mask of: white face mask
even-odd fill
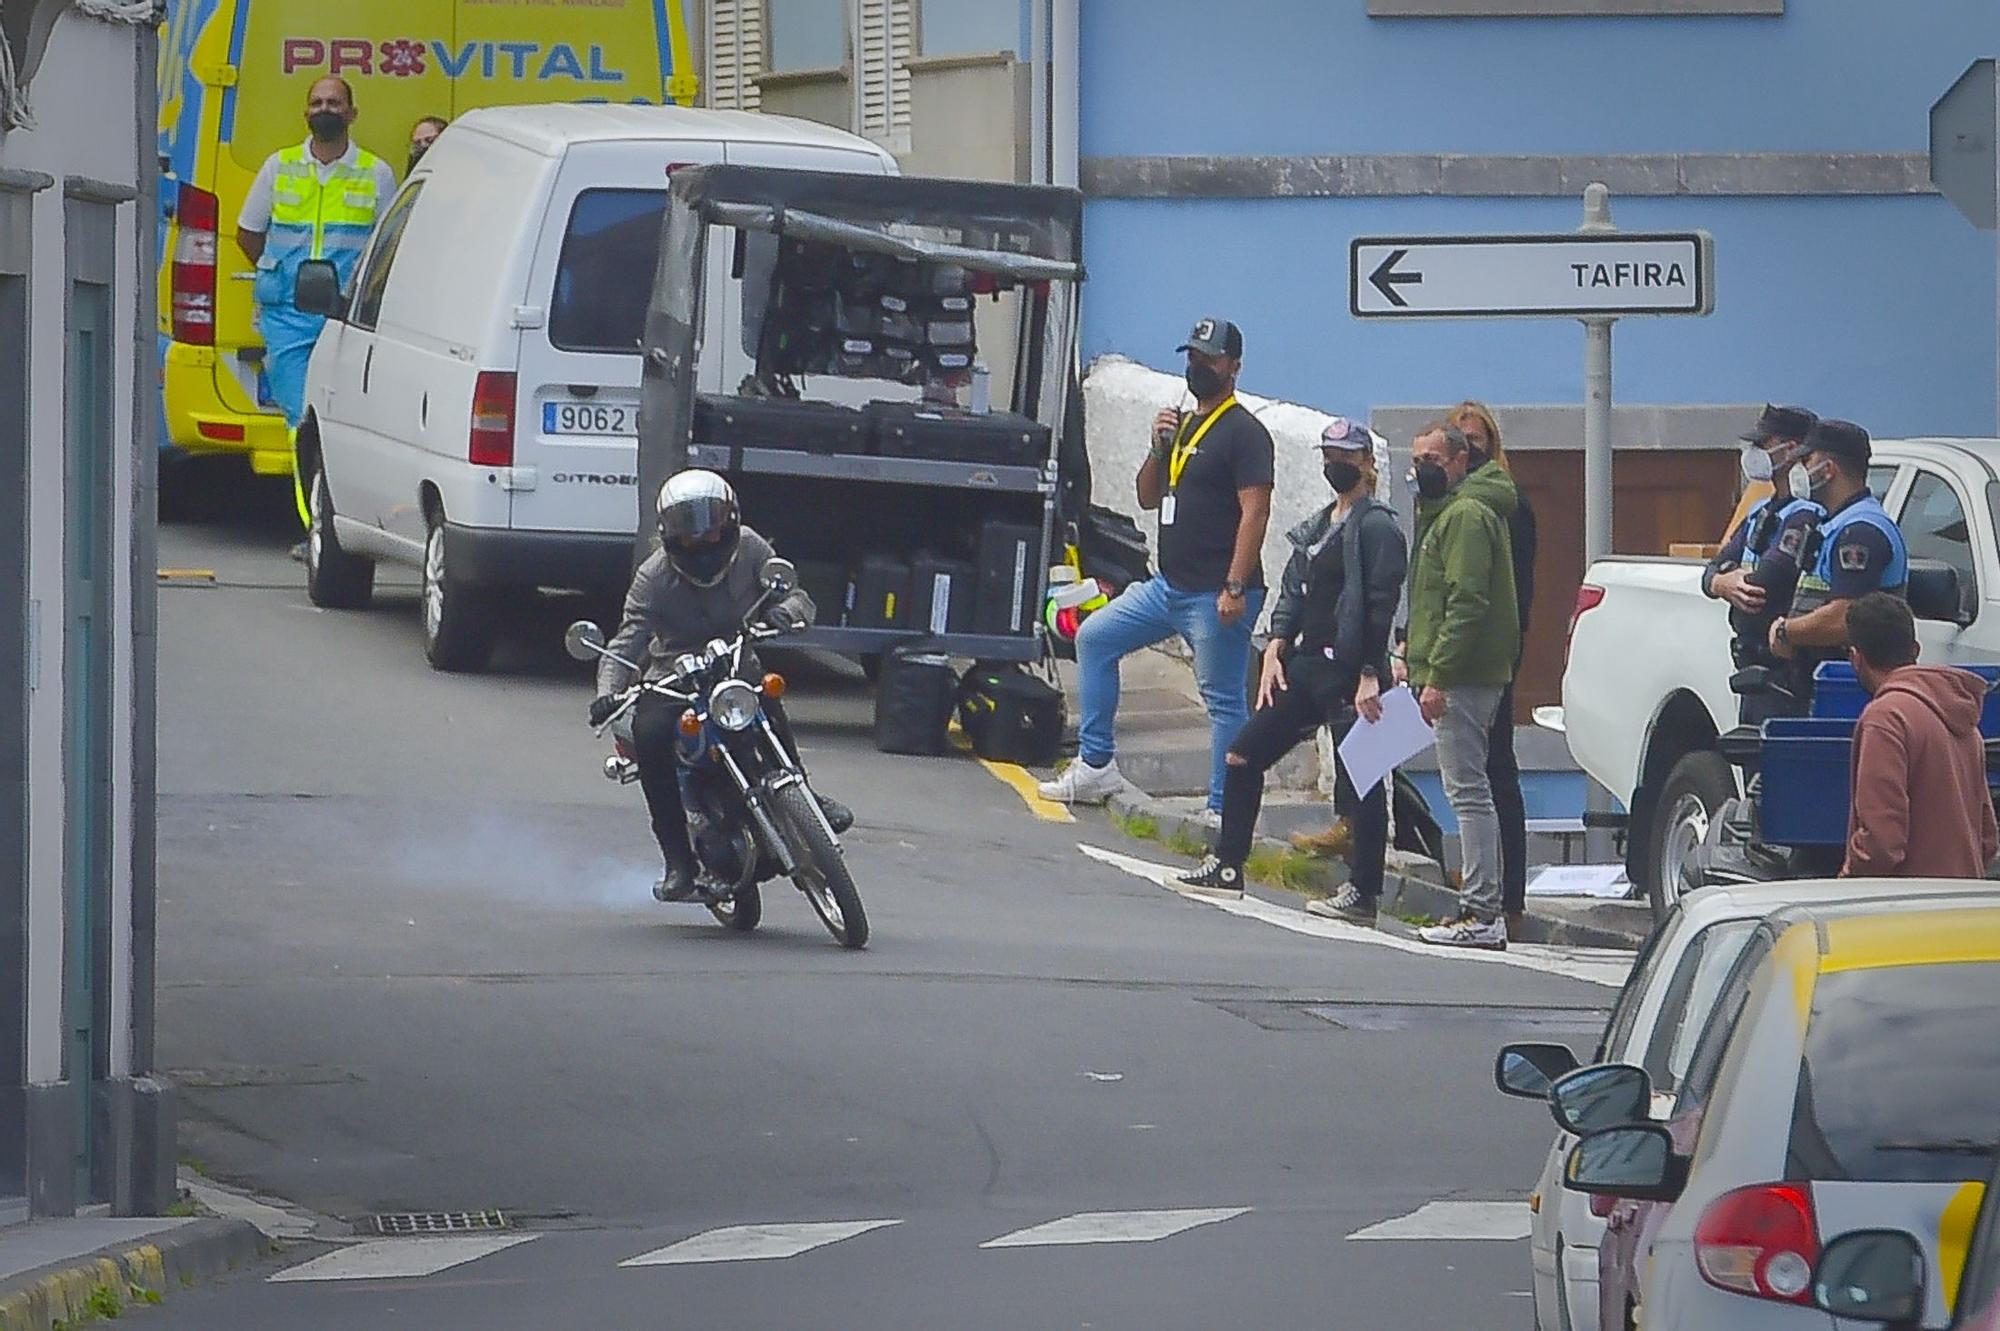
[[[1771,455],[1763,448],[1756,444],[1748,444],[1741,449],[1740,464],[1742,473],[1746,480],[1752,483],[1770,482],[1774,473]]]
[[[1795,463],[1788,471],[1786,477],[1787,488],[1794,499],[1809,500],[1814,496],[1810,469],[1803,463]]]

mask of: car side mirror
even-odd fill
[[[1628,1064],[1607,1064],[1578,1069],[1556,1080],[1548,1093],[1553,1115],[1563,1130],[1579,1135],[1620,1126],[1650,1122],[1652,1095],[1649,1075],[1642,1069]]]
[[[294,305],[303,312],[336,319],[344,317],[345,311],[341,295],[339,272],[330,261],[313,259],[303,261],[296,272],[293,296]]]
[[[1685,1186],[1688,1161],[1675,1153],[1669,1131],[1656,1123],[1611,1128],[1584,1136],[1570,1151],[1564,1170],[1564,1186],[1580,1193],[1637,1201],[1675,1201]]]
[[[1910,560],[1906,592],[1912,614],[1916,619],[1952,623],[1960,627],[1969,625],[1975,616],[1975,610],[1967,604],[1964,585],[1957,569],[1944,561],[1925,559]]]
[[[1812,1295],[1816,1307],[1838,1318],[1881,1324],[1897,1328],[1919,1326],[1926,1303],[1925,1281],[1927,1265],[1922,1247],[1915,1237],[1898,1229],[1856,1230],[1840,1235],[1825,1246],[1813,1274]]]
[[[788,596],[798,585],[798,574],[795,565],[790,561],[780,557],[772,557],[763,565],[762,576],[765,585],[778,596]]]
[[[580,661],[591,661],[600,656],[606,644],[606,639],[601,629],[594,623],[584,619],[570,625],[565,634],[565,647],[571,657]]]
[[[1521,1042],[1504,1045],[1495,1059],[1495,1084],[1503,1095],[1546,1101],[1556,1081],[1578,1067],[1578,1059],[1567,1046],[1554,1043]]]

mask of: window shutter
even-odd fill
[[[898,153],[910,151],[911,108],[909,61],[914,53],[914,0],[861,0],[857,71],[861,94],[860,132]]]
[[[759,110],[760,97],[755,78],[764,71],[763,0],[714,0],[711,10],[708,103],[714,109]]]

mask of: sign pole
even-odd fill
[[[1612,552],[1613,470],[1612,407],[1612,332],[1615,318],[1584,319],[1584,462],[1585,568]],[[1606,863],[1613,855],[1611,834],[1588,815],[1612,813],[1610,793],[1596,781],[1586,778],[1585,858],[1592,863]],[[1584,191],[1584,219],[1580,231],[1585,234],[1608,234],[1616,231],[1610,215],[1608,186],[1593,181]]]

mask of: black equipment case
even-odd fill
[[[731,448],[731,469],[741,465],[737,449],[762,448],[830,455],[864,455],[871,452],[868,422],[860,411],[838,404],[789,398],[698,394],[694,403],[693,443]]]
[[[875,712],[875,744],[880,751],[894,754],[937,755],[945,752],[948,745],[948,731],[958,683],[946,654],[920,646],[896,648],[885,654],[878,682]]]
[[[1029,632],[1042,609],[1039,590],[1046,572],[1040,527],[994,520],[981,525],[978,548],[979,590],[974,629],[981,634],[1017,634]]]
[[[861,561],[854,578],[852,599],[848,607],[847,624],[854,628],[899,629],[909,625],[910,579],[910,564],[892,555],[866,555]]]
[[[1003,411],[980,414],[909,402],[874,402],[863,411],[871,419],[876,449],[882,456],[1039,467],[1048,460],[1050,448],[1050,428],[1019,414]]]
[[[977,569],[969,563],[943,558],[927,552],[921,552],[912,560],[907,627],[935,635],[971,632],[973,627],[978,589]]]
[[[1053,685],[1015,664],[979,663],[967,670],[960,683],[957,700],[959,721],[979,758],[1041,768],[1053,764],[1060,750],[1065,716],[1064,695]]]

